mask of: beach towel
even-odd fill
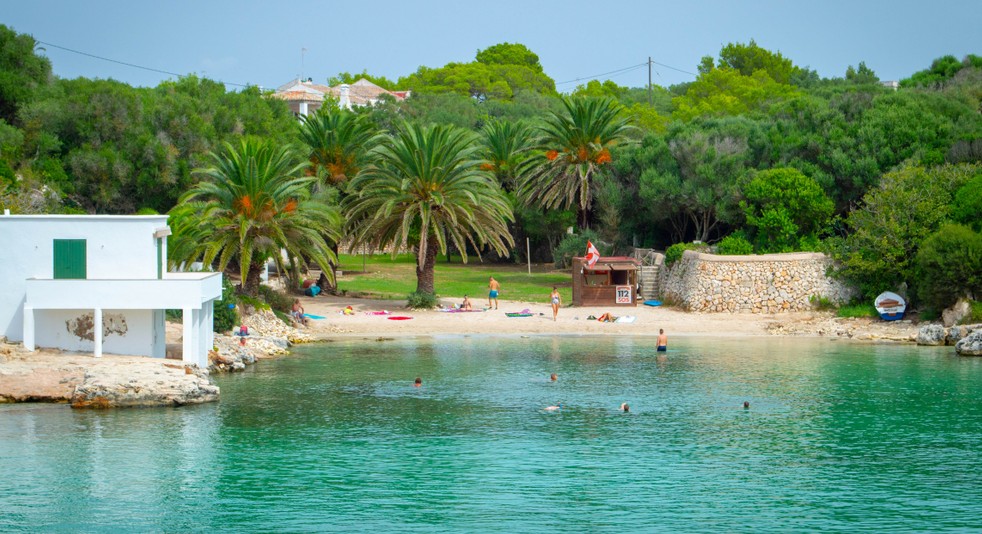
[[[374,316],[382,316],[389,315],[392,313],[386,310],[382,310],[380,311],[369,311],[363,312],[367,315]]]
[[[657,300],[647,300],[643,302],[644,305],[656,307],[662,305],[662,302]]]
[[[525,311],[521,312],[506,312],[506,316],[509,317],[529,317],[533,316],[533,314],[529,312]]]
[[[442,308],[437,311],[447,313],[455,313],[478,312],[483,312],[486,310],[480,309],[474,309],[468,310],[456,308]]]
[[[409,320],[413,318],[409,316],[408,316],[390,316],[386,318],[389,320]]]
[[[618,323],[632,323],[636,321],[636,317],[634,316],[623,316],[618,318],[613,322]]]
[[[304,312],[303,316],[311,319],[319,320],[326,319],[324,318],[326,317],[317,315],[305,313]]]

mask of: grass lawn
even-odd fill
[[[547,302],[553,286],[558,286],[564,305],[571,302],[571,275],[567,272],[554,270],[552,264],[538,265],[533,263],[531,276],[526,265],[481,263],[478,259],[470,256],[468,264],[463,264],[459,256],[454,256],[449,264],[445,256],[439,256],[435,268],[435,287],[438,297],[461,300],[465,294],[470,296],[475,306],[487,305],[488,279],[493,275],[501,285],[499,297],[508,300],[539,302]],[[341,254],[339,270],[343,271],[337,282],[339,289],[349,295],[371,298],[392,299],[403,299],[416,289],[415,256],[407,254],[399,255],[393,260],[390,254],[367,255]]]

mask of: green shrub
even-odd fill
[[[213,303],[213,331],[217,333],[227,332],[233,329],[238,322],[238,313],[235,306],[236,300],[234,287],[229,278],[223,275],[222,286],[222,297]]]
[[[143,207],[143,208],[138,209],[135,215],[157,215],[159,214],[155,209],[147,207]]]
[[[568,234],[564,238],[553,251],[554,262],[557,269],[564,269],[570,267],[572,258],[585,256],[588,241],[592,242],[599,250],[600,246],[599,237],[595,231],[587,229],[574,234]]]
[[[982,175],[977,175],[958,190],[954,196],[954,201],[952,205],[952,216],[956,221],[972,228],[976,231],[982,231]]]
[[[277,291],[270,287],[262,284],[259,287],[259,295],[269,306],[272,310],[287,313],[291,312],[294,298],[285,293]]]
[[[716,250],[718,255],[748,255],[753,254],[753,245],[744,237],[738,233],[734,233],[723,238],[716,246]]]
[[[945,309],[952,305],[961,297],[982,294],[982,235],[962,225],[949,224],[944,226],[922,242],[914,261],[917,295],[925,305],[938,309]]]
[[[853,303],[851,304],[840,306],[837,312],[837,317],[850,318],[860,318],[864,317],[875,318],[879,316],[879,314],[874,306],[868,303]]]
[[[982,323],[982,301],[970,301],[970,311],[968,315],[963,319],[962,324],[973,324]]]
[[[834,210],[834,204],[816,180],[793,168],[774,168],[757,173],[743,189],[745,199],[739,203],[746,218],[746,223],[754,240],[757,251],[761,253],[798,251],[803,237],[816,237],[826,229]]]
[[[677,243],[672,245],[666,250],[665,257],[665,265],[670,266],[682,257],[685,250],[694,250],[703,248],[703,244],[693,243]]]
[[[407,296],[407,306],[412,309],[429,309],[435,307],[437,304],[437,299],[436,294],[424,292],[413,292]]]
[[[935,309],[930,307],[926,307],[919,311],[919,319],[922,321],[933,321],[937,320],[941,318],[941,313]]]
[[[813,308],[820,311],[825,311],[835,309],[836,307],[835,303],[827,297],[815,294],[809,297],[809,301]]]

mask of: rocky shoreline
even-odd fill
[[[21,345],[0,343],[0,403],[25,402],[69,403],[73,408],[98,408],[176,406],[214,402],[219,399],[220,390],[210,378],[211,373],[239,371],[258,360],[285,355],[291,345],[313,341],[312,336],[286,325],[270,311],[252,314],[244,322],[252,333],[242,347],[239,336],[215,335],[215,349],[209,353],[210,369],[204,370],[180,361],[179,354],[160,359],[132,356],[105,355],[99,359],[88,354],[72,353],[55,350],[25,351]]]

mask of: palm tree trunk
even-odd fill
[[[419,267],[418,258],[416,271],[417,277],[417,293],[422,293],[435,294],[434,271],[438,246],[436,238],[429,238],[427,242],[426,250],[419,250],[418,254],[425,254],[422,268]]]
[[[264,264],[253,262],[249,267],[243,289],[246,294],[252,296],[258,295],[258,290],[261,280],[260,275]]]

